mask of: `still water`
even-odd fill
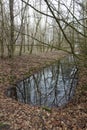
[[[16,84],[16,87],[12,87],[7,90],[7,95],[10,97],[14,98],[19,101],[25,103],[33,105],[42,106],[52,107],[56,107],[64,105],[70,101],[72,97],[73,97],[77,82],[77,68],[74,62],[74,60],[73,56],[69,56],[69,57],[64,58],[61,60],[59,60],[55,63],[46,68],[45,68],[37,73],[34,74],[28,78]]]

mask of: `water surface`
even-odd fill
[[[30,104],[35,105],[51,107],[56,107],[64,105],[71,99],[74,93],[75,88],[77,83],[77,68],[74,62],[74,60],[72,56],[70,56],[65,58],[61,60],[60,60],[46,68],[45,68],[37,73],[22,81],[16,84],[16,87],[12,87],[8,89],[7,94],[10,97],[14,98],[19,101],[21,102]]]

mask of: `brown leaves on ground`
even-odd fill
[[[32,106],[18,102],[12,99],[7,97],[5,94],[6,89],[10,87],[9,86],[17,81],[22,79],[29,75],[30,74],[36,72],[43,67],[44,67],[44,63],[47,64],[67,54],[59,52],[49,52],[51,53],[37,55],[33,55],[18,57],[13,58],[12,60],[7,58],[3,60],[0,59],[0,124],[4,124],[3,130],[6,126],[6,125],[11,127],[7,129],[12,130],[87,130],[87,91],[80,91],[82,90],[81,86],[84,84],[82,83],[86,84],[87,71],[85,67],[84,70],[79,71],[79,80],[76,92],[76,94],[73,100],[63,108],[53,108],[49,111],[46,110],[41,107],[33,106]]]

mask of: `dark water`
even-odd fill
[[[17,83],[16,87],[12,87],[7,90],[7,95],[10,97],[14,98],[19,101],[21,102],[30,104],[35,105],[45,106],[49,107],[60,106],[65,105],[72,97],[74,93],[75,87],[76,89],[77,79],[77,68],[75,64],[74,65],[74,60],[72,56],[70,56],[68,57],[58,61],[50,66],[46,68],[45,68],[37,73],[22,81],[18,83]]]

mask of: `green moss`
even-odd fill
[[[82,90],[84,91],[87,91],[87,84],[86,84],[82,86]]]
[[[0,127],[7,125],[1,122],[0,123]]]
[[[0,122],[0,126],[3,126],[3,124],[4,123]]]
[[[46,111],[51,113],[51,108],[46,107],[42,107],[42,109]]]
[[[0,122],[0,130],[9,130],[10,129],[10,125],[8,124],[7,124]]]

